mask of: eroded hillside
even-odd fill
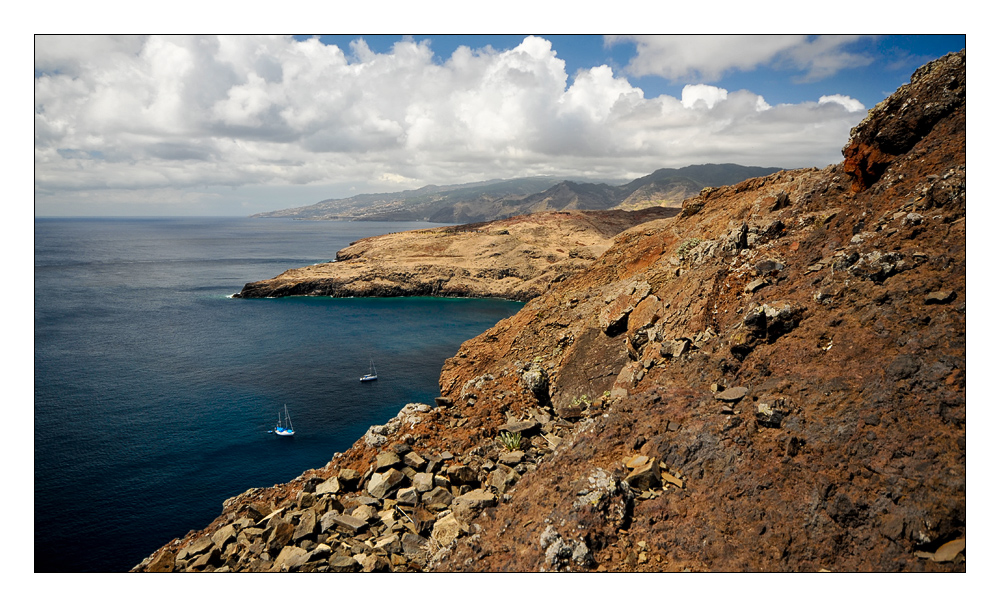
[[[824,169],[786,171],[705,192],[686,201],[679,216],[647,222],[621,233],[593,265],[557,283],[483,335],[466,342],[441,371],[441,394],[435,405],[409,405],[385,425],[372,427],[350,450],[285,485],[252,490],[225,503],[222,515],[207,527],[163,547],[136,568],[153,571],[406,571],[965,571],[965,55],[953,53],[916,71],[911,82],[870,112],[845,148],[845,163]]]

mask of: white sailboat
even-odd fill
[[[371,361],[371,365],[370,372],[360,378],[360,382],[367,382],[376,381],[378,378],[377,372],[374,365],[373,361]]]
[[[274,429],[269,432],[282,436],[293,436],[295,433],[287,408],[285,404],[284,409],[285,416],[283,422],[281,412],[279,409],[278,421]]]

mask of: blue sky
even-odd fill
[[[879,35],[861,37],[855,42],[845,46],[849,51],[868,56],[873,60],[868,65],[842,70],[822,80],[807,82],[794,82],[795,71],[764,66],[748,71],[730,70],[718,81],[710,83],[731,90],[748,89],[760,94],[771,103],[796,103],[835,93],[848,95],[871,107],[886,97],[907,80],[916,68],[947,53],[965,49],[966,35]],[[622,73],[636,52],[636,43],[607,44],[603,35],[554,35],[536,34],[551,41],[558,57],[566,62],[567,73],[571,76],[579,70],[602,64],[610,65],[616,73]],[[458,46],[512,48],[521,43],[526,35],[449,35],[415,36],[411,38],[417,41],[428,39],[439,60],[449,57]],[[362,37],[371,49],[380,53],[390,52],[394,44],[404,37],[396,35],[321,35],[319,40],[348,49],[351,41]],[[698,82],[674,81],[654,75],[629,78],[649,98],[664,94],[680,97],[684,85]]]
[[[576,35],[430,36],[53,36],[34,37],[35,215],[245,215],[363,193],[384,192],[489,179],[549,175],[597,181],[632,179],[662,168],[711,162],[792,168],[837,163],[851,128],[926,61],[965,47],[965,36],[580,36]]]

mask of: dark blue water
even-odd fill
[[[248,281],[271,277],[286,269],[332,259],[336,251],[361,237],[425,226],[412,223],[309,222],[226,218],[140,219],[39,219],[35,221],[34,441],[35,445],[35,571],[126,571],[165,542],[206,525],[221,512],[221,502],[250,488],[286,482],[307,469],[324,466],[335,452],[344,451],[372,424],[383,423],[408,402],[429,402],[437,394],[440,366],[461,344],[521,308],[515,302],[423,298],[375,299],[294,298],[267,300],[230,299]],[[281,438],[267,433],[285,403],[295,424],[295,438]],[[380,380],[362,385],[357,379],[368,370],[374,359]]]

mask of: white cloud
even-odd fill
[[[36,46],[35,113],[35,185],[38,211],[91,201],[112,189],[106,200],[163,201],[173,193],[190,202],[195,191],[211,191],[214,205],[228,187],[235,200],[250,188],[323,187],[331,191],[384,191],[388,182],[412,187],[537,174],[554,174],[609,179],[642,175],[660,168],[712,161],[787,167],[836,163],[861,103],[841,95],[828,95],[818,102],[772,107],[759,95],[700,84],[684,88],[681,99],[665,95],[652,99],[604,65],[580,71],[571,79],[549,41],[531,36],[513,50],[460,48],[442,61],[434,56],[430,42],[399,41],[389,53],[375,53],[361,40],[346,49],[283,37],[173,37],[72,39],[37,37]],[[282,199],[258,210],[291,206]]]
[[[694,108],[700,103],[709,109],[715,106],[718,102],[726,99],[728,95],[728,90],[710,85],[698,84],[696,85],[686,85],[682,91],[682,95],[681,102],[684,107],[690,109]]]
[[[837,94],[833,95],[829,95],[821,96],[819,100],[819,104],[830,103],[835,103],[840,105],[851,112],[857,112],[865,110],[865,106],[859,101],[848,96]]]
[[[842,69],[867,65],[873,60],[869,57],[843,50],[844,46],[856,41],[861,36],[820,36],[813,38],[802,35],[643,35],[639,36],[606,36],[606,44],[635,43],[638,52],[625,69],[634,76],[656,75],[675,81],[717,81],[726,73],[732,71],[749,71],[765,65],[774,65],[806,72],[800,80],[811,81],[829,76]]]

